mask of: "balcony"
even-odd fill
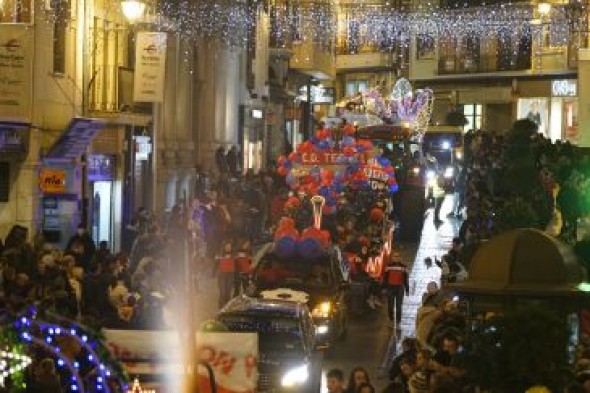
[[[531,57],[520,56],[512,57],[502,57],[495,55],[487,55],[485,56],[440,56],[438,60],[438,75],[472,74],[479,73],[487,73],[507,71],[523,71],[531,68]]]
[[[304,42],[293,46],[293,56],[290,62],[290,68],[311,76],[319,80],[332,79],[335,77],[335,56],[333,52],[327,49],[323,48],[319,45],[311,42]]]
[[[364,52],[366,53],[350,54],[338,54],[336,57],[336,67],[338,71],[366,70],[371,69],[387,69],[391,67],[392,63],[392,53],[374,52]]]

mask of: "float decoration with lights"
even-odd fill
[[[87,328],[58,316],[44,315],[55,322],[48,322],[38,317],[36,309],[32,307],[28,312],[19,316],[12,322],[1,326],[2,336],[0,336],[3,349],[0,353],[0,365],[7,365],[5,357],[21,361],[20,366],[10,366],[2,375],[0,386],[7,380],[14,392],[18,392],[20,383],[22,387],[22,377],[18,374],[33,360],[25,354],[35,348],[35,353],[43,353],[45,357],[53,360],[59,375],[67,374],[69,378],[67,392],[74,392],[79,393],[90,392],[121,393],[126,392],[128,379],[122,367],[113,357],[102,341],[101,337]]]
[[[347,190],[373,189],[387,190],[392,193],[397,191],[397,183],[395,179],[394,169],[390,161],[377,152],[371,141],[355,138],[355,127],[347,123],[341,130],[321,129],[309,140],[302,143],[288,157],[279,156],[277,172],[284,177],[291,189],[309,196],[319,195],[325,198],[321,213],[328,215],[336,213],[337,197]],[[287,200],[285,209],[298,209],[300,202],[296,197],[292,197]]]

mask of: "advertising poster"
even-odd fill
[[[547,137],[549,137],[549,113],[548,98],[525,98],[523,99],[519,99],[518,104],[518,119],[528,119],[536,123],[539,128],[538,131]]]
[[[4,119],[26,121],[30,121],[32,77],[32,29],[26,25],[22,24],[0,24],[0,118]]]
[[[134,93],[133,98],[135,102],[162,102],[164,97],[164,85],[167,39],[167,34],[160,32],[138,32],[136,40],[136,50],[134,84]]]
[[[138,378],[140,382],[146,380],[162,382],[149,385],[158,393],[176,393],[181,390],[183,369],[182,361],[184,348],[176,331],[165,331],[112,330],[107,328],[104,332],[107,345],[115,358],[122,362],[128,374]],[[256,393],[257,380],[258,338],[257,333],[234,333],[198,332],[197,337],[197,360],[207,363],[213,371],[218,393]],[[199,366],[200,393],[212,393],[207,369]]]

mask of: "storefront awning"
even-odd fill
[[[5,155],[25,156],[28,150],[27,136],[30,125],[30,123],[10,121],[0,121],[0,154]]]
[[[70,121],[68,126],[57,141],[53,146],[46,158],[51,159],[78,159],[85,151],[97,133],[105,127],[105,121],[101,119],[81,118],[75,118]]]

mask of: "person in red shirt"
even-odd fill
[[[234,288],[236,269],[235,259],[232,253],[232,246],[231,242],[227,242],[223,247],[223,252],[221,256],[219,256],[217,260],[218,264],[218,276],[219,298],[219,308],[223,307],[232,297],[232,292]]]
[[[388,292],[388,315],[392,325],[398,328],[401,321],[402,310],[402,306],[404,295],[409,296],[409,277],[407,268],[402,262],[399,252],[394,251],[388,265],[385,269],[384,283],[386,284]],[[395,322],[394,319],[394,308],[395,310]]]
[[[238,296],[242,291],[246,289],[248,276],[251,272],[252,267],[251,246],[250,241],[244,240],[240,248],[240,250],[236,255],[235,259],[236,271],[236,278],[234,288],[234,296]]]

